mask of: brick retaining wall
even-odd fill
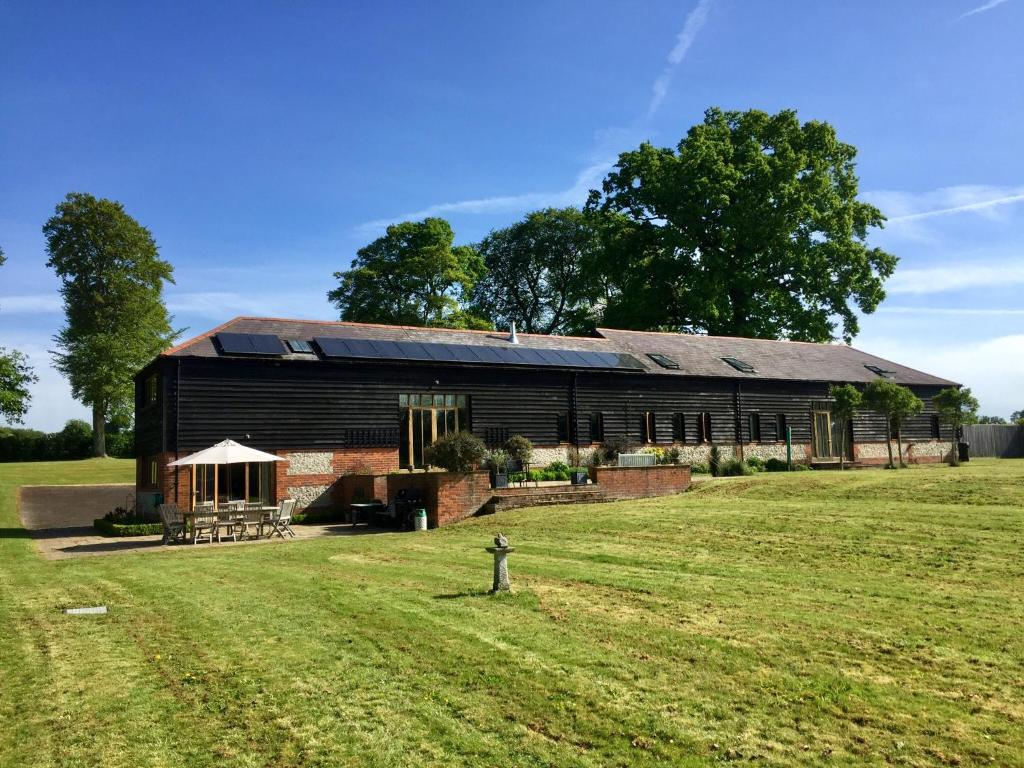
[[[685,491],[690,486],[690,465],[659,465],[650,467],[626,467],[602,466],[590,468],[590,476],[608,499],[630,499],[671,495]]]

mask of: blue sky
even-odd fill
[[[26,425],[49,430],[85,412],[49,365],[50,340],[62,321],[55,280],[48,270],[40,227],[68,190],[119,199],[152,232],[177,276],[166,297],[179,325],[197,334],[240,313],[334,319],[325,295],[338,271],[390,221],[433,214],[450,219],[460,242],[470,242],[540,206],[580,203],[621,152],[646,140],[673,146],[709,105],[732,109],[797,109],[802,119],[827,119],[858,150],[862,195],[880,206],[891,222],[871,240],[902,257],[881,310],[863,321],[855,346],[969,384],[980,397],[984,411],[1005,416],[1024,405],[1024,92],[1024,0],[965,0],[841,3],[720,0],[524,3],[223,3],[209,4],[0,2],[0,105],[0,244],[9,260],[0,270],[0,345],[27,351],[41,376]]]

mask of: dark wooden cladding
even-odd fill
[[[494,446],[511,434],[522,433],[539,446],[556,446],[569,418],[570,440],[574,429],[581,444],[589,444],[591,414],[602,413],[605,438],[625,436],[640,442],[646,413],[652,411],[657,444],[672,444],[676,417],[682,413],[684,443],[697,443],[701,414],[709,414],[712,443],[750,443],[750,413],[760,414],[761,443],[785,440],[776,428],[781,413],[797,444],[811,441],[811,403],[827,399],[827,383],[673,377],[626,373],[472,367],[402,362],[270,360],[199,357],[159,358],[136,376],[137,450],[141,456],[165,451],[190,453],[229,437],[264,450],[390,446],[396,444],[399,427],[398,395],[419,393],[468,395],[472,431]],[[905,440],[925,440],[934,437],[932,397],[939,387],[912,387],[926,402],[925,414],[908,420],[902,432]],[[854,442],[875,442],[885,440],[885,420],[872,413],[859,413],[854,420]],[[152,373],[158,374],[158,400],[153,406],[144,402],[145,378]],[[950,439],[949,427],[941,427],[940,437]]]

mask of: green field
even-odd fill
[[[263,766],[702,765],[722,763],[788,765],[1024,765],[1024,461],[974,461],[961,468],[793,473],[711,481],[684,496],[615,504],[518,510],[428,533],[352,536],[268,545],[180,548],[158,553],[42,561],[19,525],[14,501],[17,484],[131,481],[132,464],[113,461],[0,466],[0,766]],[[489,597],[490,559],[483,548],[500,528],[519,549],[510,559],[515,594]],[[109,604],[108,616],[70,617],[58,613],[60,605]]]

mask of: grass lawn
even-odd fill
[[[779,474],[711,481],[683,496],[618,504],[518,510],[428,533],[343,537],[270,545],[176,548],[164,553],[42,561],[19,526],[14,501],[18,484],[132,481],[132,464],[113,461],[0,466],[0,766],[256,766],[703,765],[729,762],[781,765],[1024,765],[1024,461],[973,461],[961,468]],[[489,597],[490,558],[483,548],[500,528],[519,549],[509,558],[515,594]],[[107,616],[64,617],[59,606],[108,603]]]

